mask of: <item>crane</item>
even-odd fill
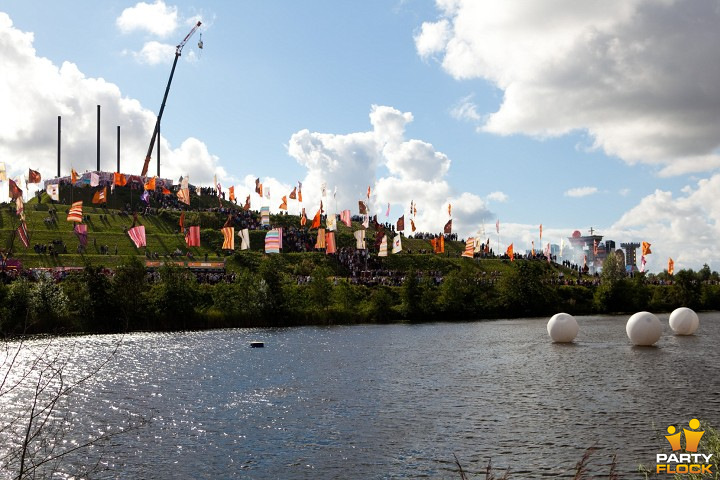
[[[181,55],[183,48],[192,35],[193,35],[202,24],[200,20],[176,47],[175,57],[160,109],[144,163],[141,176],[146,176],[148,169],[155,142],[159,131],[160,123],[163,113],[178,59]],[[199,48],[202,48],[202,43],[199,43]]]

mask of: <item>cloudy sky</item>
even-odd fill
[[[463,237],[483,231],[504,249],[512,241],[517,252],[539,243],[539,225],[543,224],[543,244],[592,227],[607,239],[653,243],[648,269],[662,272],[671,256],[677,268],[720,267],[719,231],[720,193],[720,4],[715,0],[607,0],[603,2],[490,0],[414,0],[227,2],[158,2],[17,0],[0,5],[0,158],[14,178],[34,168],[46,178],[56,175],[57,117],[62,116],[63,175],[96,168],[96,105],[101,105],[101,164],[106,171],[116,168],[116,127],[121,126],[121,171],[139,175],[174,57],[174,49],[199,19],[204,23],[185,48],[178,64],[162,122],[161,175],[173,179],[189,173],[192,184],[210,184],[215,174],[224,186],[235,185],[241,196],[251,191],[257,176],[270,188],[271,200],[252,199],[254,207],[268,203],[273,210],[298,181],[303,181],[304,206],[314,214],[320,200],[320,184],[327,184],[330,208],[355,210],[370,184],[372,210],[394,222],[415,201],[418,207],[417,228],[438,233],[447,220],[450,202],[454,228]]]

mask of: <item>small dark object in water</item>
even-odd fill
[[[250,342],[250,347],[253,348],[263,348],[264,346],[264,342],[257,341],[254,341]]]

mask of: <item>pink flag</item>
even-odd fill
[[[390,204],[389,202],[387,206],[386,217],[389,217],[390,213]]]
[[[351,227],[351,214],[350,210],[343,210],[341,213],[340,218],[343,223],[348,227]]]
[[[140,248],[142,246],[146,246],[146,242],[145,229],[144,225],[139,225],[128,230],[128,233],[131,239],[135,243],[136,248]]]

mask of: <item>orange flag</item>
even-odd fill
[[[668,273],[669,275],[673,275],[674,271],[674,262],[672,258],[669,258],[668,263]]]
[[[78,177],[78,176],[77,172],[73,169],[71,167],[71,181],[73,184],[77,181]]]
[[[171,193],[171,191],[164,187],[162,187],[162,194],[165,195],[170,195]]]
[[[113,177],[113,181],[114,185],[119,186],[124,186],[127,184],[127,180],[124,174],[118,173],[119,172],[114,172]]]
[[[229,187],[229,201],[231,202],[235,201],[234,186],[230,186],[232,187]]]
[[[289,198],[291,199],[295,199],[297,198],[296,194],[297,190],[297,187],[294,187],[293,191],[289,194]]]
[[[145,183],[144,188],[146,190],[150,190],[154,191],[156,187],[155,183],[156,177],[153,177],[153,178],[149,180]]]
[[[643,241],[641,247],[642,255],[647,255],[652,253],[650,249],[651,244],[647,242]]]
[[[37,171],[30,169],[29,170],[28,179],[28,183],[40,183],[41,179],[41,174]]]
[[[452,207],[450,203],[448,205],[448,215],[451,216],[452,216]]]
[[[181,233],[184,229],[185,217],[185,213],[186,212],[182,211],[179,220],[179,225]]]
[[[514,245],[511,243],[508,247],[506,251],[506,254],[510,257],[511,261],[514,261]]]
[[[312,224],[310,228],[313,229],[319,228],[320,224],[320,221],[321,213],[319,209],[313,220]]]
[[[285,196],[283,196],[281,205],[279,207],[280,210],[287,210],[287,197]]]
[[[93,195],[92,202],[94,204],[106,203],[107,201],[107,187],[106,185],[103,189],[99,190]]]
[[[300,222],[301,226],[305,226],[307,222],[307,216],[306,218],[305,208],[302,208],[302,210]]]
[[[250,196],[249,194],[246,198],[246,200],[245,204],[243,208],[247,211],[250,210]]]

